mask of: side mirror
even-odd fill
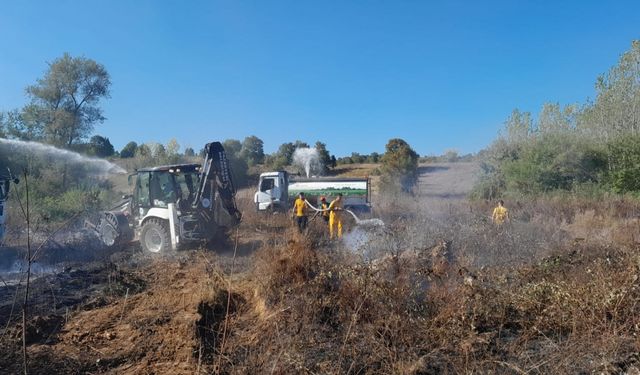
[[[122,199],[124,200],[132,198],[132,195],[128,194],[124,195],[122,195]]]

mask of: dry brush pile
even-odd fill
[[[509,227],[495,229],[483,217],[466,212],[468,207],[451,210],[444,218],[416,213],[412,218],[387,216],[387,232],[377,235],[375,256],[336,245],[327,246],[323,239],[313,235],[301,240],[272,244],[259,251],[248,277],[232,286],[232,312],[225,323],[224,344],[214,349],[209,368],[224,373],[272,372],[277,373],[403,373],[422,374],[457,373],[617,373],[637,369],[640,289],[640,257],[633,246],[585,240],[572,241],[571,224],[563,218],[549,216],[548,206],[541,204],[542,211],[530,210],[528,219],[515,220]],[[574,219],[580,220],[580,210],[576,210]],[[525,215],[514,208],[514,216]]]
[[[313,221],[308,236],[298,235],[285,214],[268,217],[246,214],[235,254],[192,251],[180,254],[174,259],[159,259],[132,269],[116,269],[119,281],[130,271],[139,280],[140,288],[123,289],[96,306],[87,305],[69,316],[48,340],[29,346],[31,373],[49,373],[54,369],[61,373],[243,373],[374,374],[509,373],[630,373],[640,368],[639,343],[640,259],[635,242],[639,228],[633,202],[536,202],[511,205],[512,223],[496,229],[486,217],[490,207],[482,204],[426,205],[397,201],[380,212],[387,226],[377,231],[350,231],[342,243],[329,242],[320,220]],[[12,355],[0,358],[20,371],[18,345]],[[359,242],[349,240],[356,232]]]

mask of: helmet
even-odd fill
[[[326,201],[326,200],[325,196],[321,196],[320,199],[320,201]]]

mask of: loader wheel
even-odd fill
[[[140,236],[140,241],[142,248],[146,251],[153,253],[167,253],[171,248],[170,235],[166,224],[161,219],[150,219],[144,223]]]
[[[117,212],[103,212],[99,218],[98,225],[93,226],[90,221],[88,227],[94,230],[99,238],[106,247],[113,248],[118,247],[131,241],[135,235],[129,225],[128,218],[123,213]]]
[[[102,242],[108,247],[114,246],[118,241],[120,235],[117,230],[117,222],[113,216],[107,214],[103,217],[102,217],[97,227],[98,229],[99,236]]]

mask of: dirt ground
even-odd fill
[[[471,191],[480,172],[478,163],[472,162],[461,162],[457,163],[443,163],[423,164],[419,166],[419,172],[418,195],[422,198],[427,199],[450,200],[464,200]]]
[[[86,263],[66,263],[58,265],[56,273],[40,275],[31,281],[26,340],[30,374],[64,373],[102,373],[125,374],[158,373],[193,373],[205,367],[203,363],[202,340],[216,340],[215,334],[206,331],[219,322],[222,306],[226,306],[227,293],[218,294],[230,280],[240,280],[253,261],[253,254],[266,243],[280,242],[287,229],[265,223],[257,225],[255,216],[250,224],[243,224],[226,245],[214,251],[187,250],[171,256],[155,259],[141,254],[139,248],[128,248],[97,261]],[[24,280],[19,283],[0,285],[0,322],[2,326],[0,367],[9,373],[22,372],[21,337],[21,309],[24,296]],[[461,200],[473,184],[474,164],[456,163],[420,166],[420,199]],[[250,210],[251,188],[238,193],[240,204]],[[361,174],[373,168],[369,165],[340,172]],[[249,294],[241,297],[245,302],[253,297]],[[203,319],[213,321],[203,325]]]
[[[502,369],[511,374],[506,361],[520,361],[520,342],[509,336],[485,338],[471,320],[483,320],[487,337],[503,329],[491,315],[500,312],[491,307],[495,298],[482,299],[484,295],[501,295],[494,283],[510,283],[509,278],[484,281],[485,265],[515,265],[525,257],[537,260],[541,255],[527,252],[555,248],[554,231],[543,232],[534,219],[512,228],[512,235],[492,227],[483,213],[471,212],[465,197],[472,187],[479,166],[470,162],[421,165],[417,195],[405,201],[391,201],[396,210],[417,205],[423,214],[417,219],[400,215],[387,221],[389,230],[379,238],[388,254],[374,262],[326,240],[326,227],[318,219],[311,222],[312,235],[305,239],[297,235],[286,215],[261,216],[253,211],[251,188],[238,192],[238,204],[245,214],[242,224],[230,233],[229,241],[213,250],[188,249],[160,257],[149,257],[133,246],[86,263],[66,263],[54,273],[38,276],[31,285],[26,332],[29,374],[188,374],[267,372],[276,373],[409,373],[474,372]],[[23,373],[21,310],[25,283],[0,285],[0,373]],[[515,294],[507,289],[503,309],[521,320],[504,331],[514,336],[537,315],[528,312],[517,315],[508,299]],[[493,349],[473,352],[479,361],[463,360],[472,339],[475,346],[492,345]],[[388,305],[397,313],[390,321],[379,314]],[[463,249],[470,258],[461,260],[454,258],[454,249]],[[416,316],[425,315],[442,322],[442,328]],[[414,335],[417,325],[434,339]],[[542,343],[532,324],[531,343]],[[432,306],[423,302],[425,290],[431,293]],[[471,371],[470,362],[480,366]]]

